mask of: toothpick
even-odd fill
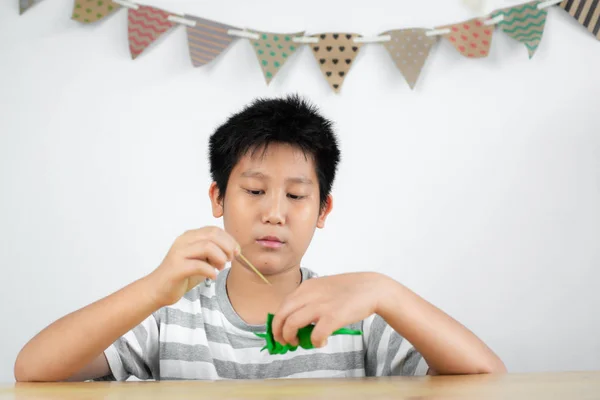
[[[240,252],[239,256],[244,262],[244,263],[252,269],[263,281],[269,285],[271,285],[271,283],[264,277],[262,273],[255,268],[249,260],[247,260]]]

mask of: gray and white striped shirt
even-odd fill
[[[405,375],[424,375],[428,368],[426,362],[410,343],[393,330],[380,316],[374,315],[347,328],[363,330],[363,336],[340,335],[330,337],[326,346],[322,348],[307,350],[300,348],[282,355],[271,355],[266,351],[260,351],[266,342],[253,333],[266,331],[265,325],[247,325],[234,310],[226,293],[226,280],[229,268],[220,273],[213,285],[200,284],[189,292],[178,303],[160,309],[115,342],[105,352],[112,374],[99,380],[125,380],[132,376],[145,380],[207,380],[230,379],[311,378],[324,378]],[[313,272],[301,267],[302,281],[317,277]]]

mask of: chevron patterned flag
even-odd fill
[[[169,13],[159,9],[147,6],[139,5],[139,9],[128,9],[128,32],[130,51],[133,59],[137,58],[142,52],[162,35],[173,27],[175,23],[168,20]]]
[[[186,19],[194,20],[197,26],[186,26],[190,56],[194,67],[200,67],[210,62],[222,53],[236,37],[228,34],[228,30],[240,30],[239,28],[213,21],[189,15],[185,15]]]
[[[109,0],[75,0],[74,7],[72,15],[72,19],[82,23],[92,23],[104,18],[121,7],[120,5]]]
[[[267,83],[268,85],[276,74],[298,47],[298,43],[294,42],[292,38],[303,36],[304,32],[293,33],[289,34],[258,32],[252,32],[259,35],[259,40],[249,39],[255,51]]]
[[[19,0],[19,4],[20,14],[22,14],[35,4],[43,0]]]
[[[497,24],[507,35],[524,44],[528,50],[529,58],[532,58],[541,41],[547,17],[547,9],[538,9],[537,5],[541,2],[539,1],[534,1],[499,10],[492,12],[492,18],[502,15],[505,18]]]
[[[564,0],[559,6],[566,11],[591,32],[600,41],[600,5],[599,7],[600,0]]]

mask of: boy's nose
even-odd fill
[[[263,214],[263,223],[267,223],[276,225],[280,225],[285,224],[285,203],[280,196],[269,196],[270,198],[266,200],[265,210]]]

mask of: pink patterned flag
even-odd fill
[[[176,24],[168,20],[169,13],[159,9],[147,6],[139,5],[139,9],[128,9],[128,35],[131,54],[133,59],[137,58],[142,52],[163,34],[172,28]]]
[[[449,29],[449,33],[443,35],[464,57],[477,58],[487,57],[490,50],[494,28],[493,26],[487,26],[478,18],[459,23],[438,27],[435,29]]]

